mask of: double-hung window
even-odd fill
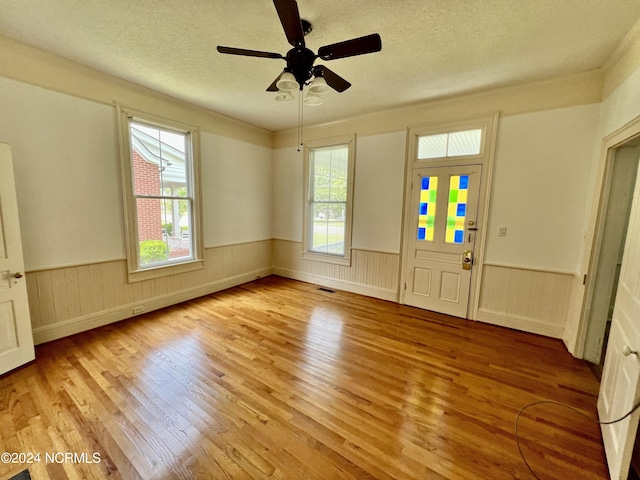
[[[305,148],[305,199],[305,222],[303,257],[309,259],[345,265],[350,265],[354,158],[355,136],[342,137],[308,143]]]
[[[122,154],[124,197],[126,221],[129,280],[136,281],[190,270],[202,267],[198,171],[198,129],[157,118],[120,107],[120,125]]]

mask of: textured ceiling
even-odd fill
[[[382,35],[382,52],[323,63],[353,84],[344,94],[331,91],[323,96],[323,106],[305,108],[305,124],[316,124],[337,121],[353,116],[442,97],[592,70],[603,66],[640,16],[639,0],[297,0],[301,16],[313,23],[313,30],[306,38],[307,46],[315,51],[321,46],[377,32]],[[297,103],[283,104],[275,102],[273,94],[265,91],[285,65],[283,60],[222,55],[214,47],[220,45],[284,53],[290,50],[272,0],[0,0],[0,35],[46,51],[223,114],[274,131],[296,126]]]

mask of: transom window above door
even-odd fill
[[[419,160],[476,155],[481,154],[482,134],[481,128],[461,131],[428,135],[418,137],[418,146],[417,159]]]

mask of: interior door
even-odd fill
[[[624,415],[640,400],[639,390],[640,382],[640,300],[640,181],[636,181],[635,189],[618,286],[609,339],[598,401],[598,410],[601,421],[609,421]],[[639,415],[636,411],[632,416],[616,424],[602,426],[603,438],[611,479],[627,479],[637,429]]]
[[[414,169],[412,177],[411,210],[407,257],[404,300],[406,304],[459,317],[466,318],[468,305],[471,276],[473,265],[473,253],[477,228],[477,212],[481,175],[481,164],[444,167],[424,167]]]
[[[0,144],[0,374],[5,373],[34,359],[35,357],[24,270],[23,256],[12,162],[10,147],[5,144]]]

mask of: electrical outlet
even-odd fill
[[[144,306],[137,306],[133,308],[133,314],[139,314],[144,312],[145,310]]]
[[[507,233],[507,227],[505,226],[499,226],[497,235],[500,237],[505,237]]]

